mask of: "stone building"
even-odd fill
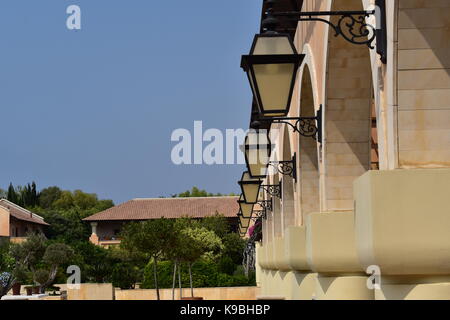
[[[237,231],[238,221],[236,214],[238,210],[237,197],[231,196],[229,197],[202,197],[180,198],[140,198],[131,200],[88,217],[82,220],[90,223],[92,228],[92,234],[89,240],[93,243],[105,247],[120,244],[120,233],[124,224],[132,222],[149,220],[162,218],[173,219],[188,217],[195,219],[200,219],[218,214],[223,215],[227,220],[230,226],[230,231]]]
[[[5,238],[14,243],[19,243],[26,240],[27,234],[32,233],[43,233],[44,227],[48,225],[42,217],[27,210],[5,199],[0,199],[0,238]]]
[[[386,5],[386,48],[383,59],[375,50],[381,46],[381,37],[377,36],[375,49],[354,44],[335,34],[334,29],[322,21],[289,21],[279,23],[277,31],[291,33],[298,52],[305,55],[298,72],[289,117],[314,116],[322,104],[322,142],[302,136],[283,123],[272,123],[271,130],[281,132],[270,141],[279,148],[282,160],[290,160],[296,153],[297,180],[279,173],[268,175],[263,182],[271,186],[282,182],[282,197],[272,197],[273,207],[263,222],[263,241],[256,249],[258,282],[263,295],[291,299],[450,299],[450,0],[387,0],[377,2]],[[263,18],[270,1],[274,12],[365,11],[374,10],[375,1],[365,0],[270,0],[264,1]],[[323,19],[336,24],[340,16],[323,15]],[[370,15],[366,21],[376,25],[375,16]]]

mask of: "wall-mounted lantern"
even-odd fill
[[[244,149],[246,164],[251,178],[258,179],[264,179],[267,175],[269,160],[271,155],[272,147],[270,139],[267,130],[255,130],[251,129],[248,133],[245,139]]]
[[[273,32],[256,35],[249,55],[242,56],[241,66],[247,74],[253,94],[257,103],[261,115],[266,117],[277,116],[285,116],[289,113],[297,72],[305,56],[298,54],[296,49],[290,36],[286,34],[280,34]]]
[[[245,171],[242,176],[240,181],[237,183],[239,184],[241,188],[244,201],[248,204],[254,204],[258,202],[259,192],[260,192],[260,188],[262,181],[258,178],[252,178],[249,173],[248,171]]]
[[[244,199],[244,197],[241,193],[240,199],[239,197],[238,203],[240,208],[240,212],[239,212],[243,217],[247,219],[251,219],[252,217],[253,210],[254,204],[250,203],[246,203]]]
[[[247,229],[248,229],[250,224],[251,218],[248,218],[244,217],[242,213],[240,211],[238,214],[240,227]]]

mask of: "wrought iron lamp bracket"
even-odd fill
[[[262,200],[264,201],[259,201],[258,204],[265,210],[267,210],[272,211],[273,209],[272,205],[272,201],[270,200]]]
[[[280,183],[276,185],[261,185],[262,188],[270,195],[274,197],[282,198],[282,185],[280,180]]]
[[[297,19],[297,21],[314,21],[326,23],[334,30],[336,37],[341,36],[347,41],[353,44],[360,45],[366,45],[371,49],[375,49],[374,41],[376,40],[377,53],[379,54],[383,63],[386,64],[387,60],[386,8],[386,0],[375,0],[376,10],[358,11],[329,11],[307,12],[299,12],[295,11],[289,12],[274,12],[273,7],[276,1],[272,0],[266,0],[269,6],[266,12],[266,16],[262,24],[266,31],[270,32],[275,29],[278,24],[277,17],[283,17],[289,19]],[[377,27],[366,22],[366,17],[375,16],[377,20]],[[336,23],[324,18],[326,16],[331,17],[335,16],[339,17]]]
[[[297,175],[296,162],[297,164],[296,157],[296,153],[294,153],[292,160],[280,161],[273,161],[269,162],[269,165],[271,165],[277,169],[280,174],[289,176],[295,180],[296,183],[297,181]]]
[[[288,125],[293,129],[293,132],[298,132],[301,136],[314,138],[317,142],[322,143],[322,104],[320,107],[315,117],[269,117],[266,119],[261,118],[253,122],[251,126],[252,128],[256,129],[260,127],[262,122],[281,123]],[[294,120],[294,123],[290,122]]]
[[[300,21],[314,21],[323,22],[329,25],[334,31],[336,37],[341,36],[350,43],[358,45],[366,45],[371,49],[375,49],[373,43],[376,38],[376,28],[372,25],[366,23],[366,18],[376,14],[375,10],[370,11],[338,11],[334,12],[330,11],[314,12],[290,12],[270,13],[274,16],[297,18]],[[339,16],[338,22],[334,23],[326,19],[320,18],[325,16]]]
[[[262,209],[264,210],[259,210],[253,211],[254,215],[254,217],[252,214],[252,220],[255,221],[256,221],[261,218],[265,220],[267,219],[267,213],[266,209]]]

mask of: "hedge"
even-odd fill
[[[231,275],[226,274],[219,271],[219,267],[215,263],[207,261],[199,261],[192,266],[193,280],[193,284],[194,288],[219,287],[256,286],[255,276],[253,272],[248,278],[240,272],[238,271]],[[173,270],[174,266],[171,261],[158,262],[158,284],[160,288],[172,288],[173,278]],[[144,274],[144,280],[141,286],[144,289],[155,289],[154,283],[153,262],[151,262],[145,267]],[[188,268],[186,265],[182,265],[181,270],[181,280],[183,288],[190,287]],[[178,273],[177,271],[176,286],[178,289]]]

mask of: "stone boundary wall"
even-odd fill
[[[194,295],[197,297],[203,297],[204,300],[256,300],[259,290],[257,287],[219,287],[217,288],[194,288]],[[125,290],[115,289],[115,300],[156,300],[156,290],[150,289],[145,289]],[[161,300],[172,300],[172,289],[160,289]],[[183,288],[183,297],[190,297],[190,288]],[[175,299],[179,300],[179,288],[175,292]]]

